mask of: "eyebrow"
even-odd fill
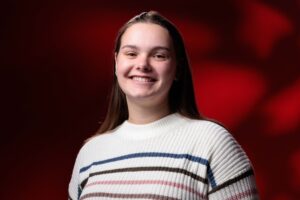
[[[170,52],[172,50],[170,48],[162,46],[156,46],[151,50],[165,50]],[[125,45],[120,48],[122,49],[127,48],[136,49],[140,49],[135,45]]]

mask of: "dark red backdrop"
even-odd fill
[[[53,1],[11,0],[1,5],[1,30],[0,34],[1,82],[1,180],[0,195],[1,199],[46,199],[67,199],[67,187],[76,155],[84,140],[95,132],[104,116],[107,106],[107,97],[112,79],[113,43],[118,28],[131,17],[140,12],[152,9],[157,10],[174,22],[181,31],[186,43],[192,65],[198,106],[204,115],[216,119],[225,124],[242,145],[253,162],[262,199],[279,200],[291,200],[300,198],[300,77],[300,1],[272,0],[237,0],[205,1],[187,0],[182,3],[175,1],[129,1],[104,3],[100,1],[86,1],[82,3]]]

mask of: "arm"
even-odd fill
[[[258,194],[256,187],[253,169],[249,159],[241,147],[231,135],[222,127],[218,126],[216,135],[212,145],[210,161],[211,175],[209,180],[210,184],[208,194],[208,198],[214,200],[222,199],[222,200],[255,199],[259,199]]]
[[[79,199],[80,187],[79,188],[80,182],[80,181],[79,177],[81,161],[80,156],[80,151],[76,159],[72,174],[68,189],[68,200],[75,200]]]

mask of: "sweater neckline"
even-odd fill
[[[172,113],[162,118],[152,122],[145,124],[136,124],[132,123],[127,120],[123,122],[115,133],[117,135],[130,140],[143,140],[152,138],[163,134],[174,128],[175,125],[178,124],[178,120],[181,118],[179,113]]]

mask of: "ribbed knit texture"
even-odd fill
[[[219,199],[226,200],[249,199],[258,199],[252,167],[250,162],[245,153],[233,137],[222,127],[212,122],[203,120],[191,120],[176,113],[167,116],[157,121],[143,125],[137,125],[126,121],[111,132],[94,137],[82,147],[77,157],[69,187],[69,199],[75,200],[116,199],[164,199],[168,200],[179,199]]]

